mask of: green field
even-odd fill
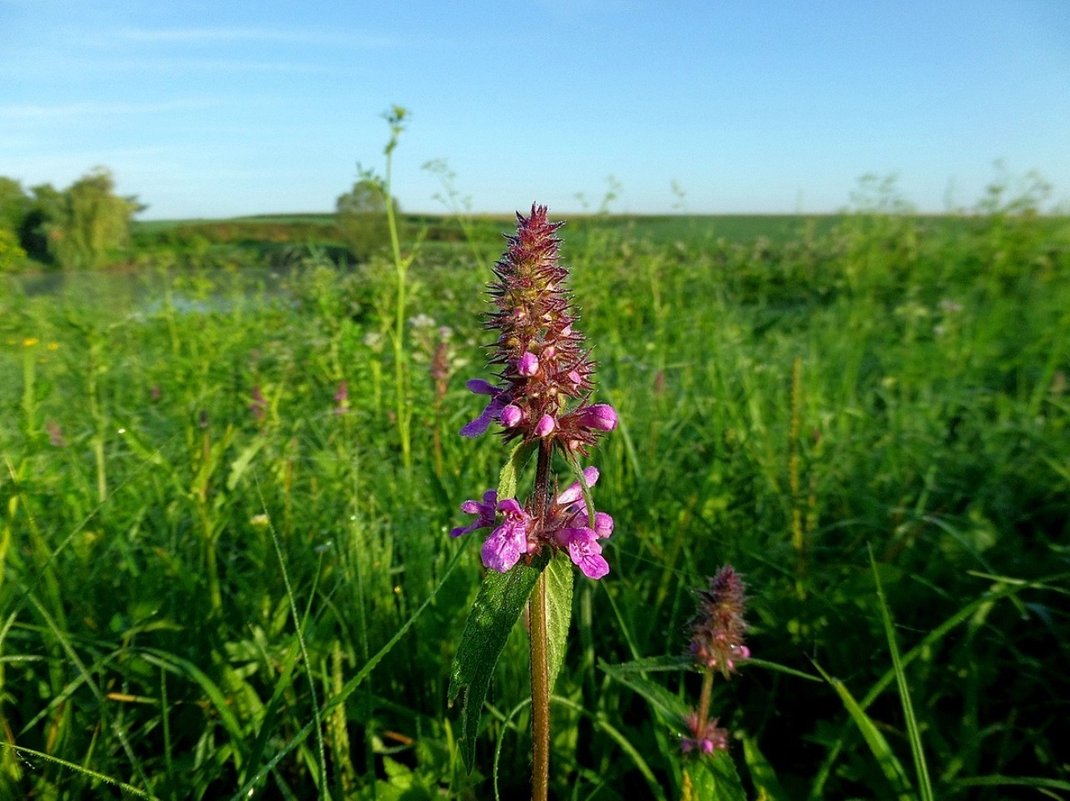
[[[714,688],[714,711],[733,736],[720,768],[736,772],[749,799],[1070,798],[1070,602],[1070,221],[995,210],[983,216],[938,219],[905,216],[581,218],[561,230],[582,328],[599,364],[595,397],[618,408],[621,424],[596,450],[598,506],[617,520],[605,552],[612,572],[598,583],[577,577],[571,635],[553,702],[551,797],[562,799],[681,799],[690,758],[680,754],[681,710],[697,702],[701,678],[684,668],[653,670],[685,652],[695,590],[726,561],[747,581],[752,662]],[[399,309],[397,265],[378,251],[356,262],[342,255],[328,215],[280,215],[229,221],[138,223],[121,291],[46,292],[24,278],[0,275],[0,798],[413,799],[526,797],[529,766],[527,642],[518,625],[498,663],[470,776],[459,759],[457,710],[445,706],[450,664],[483,572],[477,541],[447,535],[466,519],[457,506],[495,484],[506,452],[494,436],[462,441],[456,432],[483,407],[463,383],[485,377],[485,288],[510,220],[407,217],[401,254],[412,256]],[[446,380],[430,374],[435,354],[445,355]]]

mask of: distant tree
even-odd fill
[[[35,188],[35,206],[40,218],[37,228],[44,232],[48,252],[59,266],[69,269],[89,269],[101,267],[117,257],[129,242],[130,223],[134,214],[142,208],[135,198],[117,196],[114,191],[114,182],[110,172],[103,168],[96,168],[59,194],[49,186]]]
[[[19,232],[23,222],[30,210],[32,201],[18,181],[7,177],[0,176],[0,272],[16,269],[27,259],[26,250],[21,246]]]
[[[5,227],[0,227],[0,272],[16,270],[26,261],[27,255],[25,251],[21,246],[15,232]]]
[[[0,228],[5,228],[12,232],[17,233],[25,216],[29,213],[32,203],[32,199],[23,189],[19,181],[8,177],[0,176]]]
[[[17,232],[20,245],[32,259],[48,264],[54,264],[55,260],[49,248],[48,230],[50,225],[61,216],[63,204],[63,193],[56,189],[50,183],[31,187],[29,209],[21,221]]]
[[[389,244],[389,231],[386,214],[387,200],[381,181],[368,174],[363,174],[350,191],[338,197],[336,207],[338,229],[343,240],[356,257],[361,258]],[[395,215],[400,211],[396,199],[391,199]]]

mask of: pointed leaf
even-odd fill
[[[520,616],[538,578],[548,561],[548,555],[539,555],[530,566],[520,563],[505,573],[488,571],[467,620],[450,673],[448,700],[450,706],[461,696],[461,735],[458,742],[467,771],[472,772],[475,758],[475,744],[482,707],[497,663],[511,630]]]
[[[744,758],[749,770],[751,780],[760,798],[769,799],[769,801],[784,801],[787,797],[772,767],[760,750],[754,738],[747,736],[743,736]]]
[[[546,570],[547,628],[547,640],[549,689],[552,693],[558,673],[564,661],[571,616],[574,576],[572,563],[564,552],[559,552],[555,558],[551,560]]]
[[[505,464],[500,472],[497,489],[497,496],[499,500],[516,497],[519,474],[536,448],[536,442],[524,443],[521,439],[512,450]]]
[[[737,773],[733,759],[728,753],[721,752],[712,755],[686,758],[689,763],[685,769],[692,782],[692,797],[696,799],[716,799],[716,801],[747,801],[747,797]]]
[[[815,666],[840,697],[841,701],[864,739],[897,797],[903,801],[914,798],[910,783],[902,766],[878,727],[857,702],[843,682],[828,675],[816,662]]]
[[[650,680],[629,668],[634,663],[626,663],[622,665],[608,665],[600,662],[600,668],[615,680],[628,687],[644,698],[656,710],[665,716],[668,720],[678,724],[683,722],[690,710],[682,700],[661,685]]]

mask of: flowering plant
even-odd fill
[[[470,615],[451,674],[450,700],[462,694],[462,754],[471,770],[478,715],[492,672],[510,629],[528,604],[531,646],[533,718],[533,796],[545,799],[548,750],[548,702],[550,689],[562,661],[570,614],[574,564],[588,579],[601,579],[610,572],[601,544],[613,534],[613,517],[595,510],[589,489],[600,477],[596,467],[579,468],[579,457],[586,457],[601,435],[617,427],[617,414],[611,405],[591,402],[595,365],[575,324],[578,319],[565,284],[569,273],[559,260],[558,224],[548,221],[546,207],[533,205],[529,216],[518,215],[518,227],[494,269],[495,279],[488,288],[494,309],[486,317],[486,327],[496,334],[488,364],[497,371],[494,383],[477,377],[466,384],[473,393],[488,397],[483,411],[460,430],[463,437],[478,437],[496,424],[504,441],[514,443],[495,489],[488,489],[479,500],[466,500],[460,509],[475,519],[450,531],[454,537],[489,529],[481,550],[482,561],[489,571]],[[534,487],[522,502],[516,491],[521,470],[533,454],[537,454]],[[554,455],[559,455],[575,474],[575,481],[560,492],[554,472]]]

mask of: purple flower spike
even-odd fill
[[[504,573],[514,566],[528,549],[528,530],[531,519],[515,499],[506,499],[498,503],[498,510],[502,512],[506,521],[491,533],[483,545],[481,553],[483,562],[487,568]]]
[[[537,450],[539,462],[533,494],[499,500],[489,490],[482,501],[467,501],[461,508],[475,519],[452,530],[453,537],[489,528],[481,553],[486,568],[505,573],[519,563],[531,564],[536,555],[556,555],[564,551],[587,578],[598,580],[609,573],[602,542],[614,534],[614,520],[609,514],[594,511],[590,494],[584,490],[598,482],[598,469],[587,467],[580,482],[571,484],[550,503],[545,500],[557,491],[558,479],[552,466],[556,456],[574,464],[589,453],[604,434],[618,427],[618,416],[611,404],[592,403],[596,365],[577,323],[579,319],[568,285],[569,269],[560,261],[558,231],[562,224],[549,221],[545,206],[532,205],[530,215],[517,214],[517,231],[493,269],[494,278],[488,286],[490,309],[483,322],[492,335],[488,367],[498,375],[497,384],[477,378],[466,383],[471,392],[487,396],[483,411],[461,429],[462,436],[476,437],[498,422],[502,441],[525,446],[524,454]]]
[[[726,678],[730,678],[738,663],[747,659],[751,653],[742,640],[748,627],[743,617],[745,608],[745,587],[740,577],[730,565],[724,565],[709,582],[709,588],[697,592],[698,601],[696,614],[691,623],[691,636],[690,651],[697,664],[707,668],[720,670]]]
[[[483,501],[467,500],[460,506],[460,510],[468,514],[476,515],[476,519],[467,526],[453,528],[450,533],[451,537],[457,537],[479,529],[493,527],[496,521],[496,510],[497,492],[492,489],[484,492]]]
[[[499,418],[502,425],[506,428],[514,428],[523,420],[523,412],[516,404],[507,404],[501,411]]]
[[[525,351],[518,361],[517,369],[520,374],[528,377],[533,376],[538,372],[539,366],[539,361],[537,356],[529,351]]]

